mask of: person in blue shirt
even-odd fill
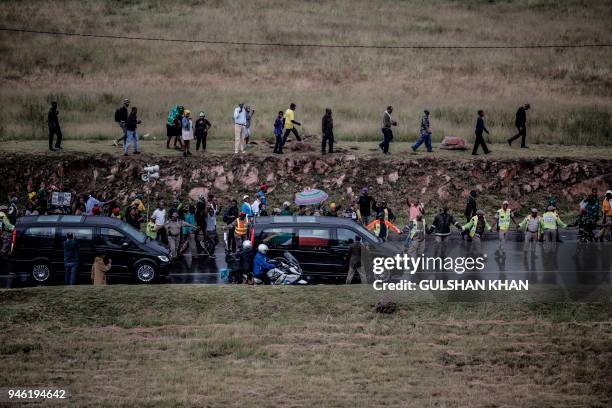
[[[272,153],[278,154],[282,154],[282,149],[283,145],[282,134],[284,126],[284,115],[283,111],[279,111],[274,123],[274,129],[275,141],[274,152]]]
[[[262,184],[260,187],[260,191],[258,191],[256,195],[259,197],[262,205],[267,206],[267,201],[266,197],[267,189],[268,188],[267,184]]]
[[[269,284],[271,283],[267,273],[270,269],[276,268],[274,264],[270,262],[266,254],[268,250],[268,246],[264,244],[260,244],[258,247],[258,251],[254,258],[253,267],[253,274],[254,278],[261,280],[265,284]]]
[[[240,211],[246,214],[247,217],[252,217],[253,215],[253,211],[250,202],[250,197],[246,194],[243,198],[243,202],[241,206]]]

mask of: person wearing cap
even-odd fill
[[[528,148],[526,145],[526,111],[530,109],[530,105],[528,103],[518,108],[515,119],[515,125],[518,131],[518,133],[509,139],[507,141],[510,147],[512,146],[512,142],[520,137],[521,137],[521,148]]]
[[[603,226],[601,234],[602,238],[606,236],[606,232],[608,233],[606,238],[608,241],[612,241],[612,190],[608,190],[605,194],[602,204]]]
[[[122,130],[122,135],[118,138],[113,141],[114,146],[117,147],[119,146],[119,142],[121,141],[125,144],[127,134],[125,125],[127,121],[128,117],[128,108],[130,104],[129,98],[128,100],[127,98],[123,100],[123,104],[115,111],[115,121]]]
[[[485,214],[483,210],[477,210],[475,216],[471,218],[469,222],[463,226],[463,231],[467,231],[469,236],[474,244],[474,252],[477,254],[482,254],[482,237],[485,231],[491,231],[491,227],[485,217]],[[486,257],[486,253],[482,255]]]
[[[566,228],[567,226],[560,218],[557,213],[553,206],[549,206],[546,211],[542,216],[542,234],[544,242],[556,242],[556,238],[558,227],[562,228]]]
[[[194,139],[193,132],[193,122],[191,116],[191,110],[184,110],[184,116],[182,120],[182,134],[181,138],[183,143],[183,157],[191,156],[190,147],[190,141]]]
[[[369,225],[369,219],[371,216],[372,207],[375,203],[374,198],[369,195],[369,191],[367,187],[364,187],[358,200],[357,220],[363,225]]]
[[[240,211],[245,213],[248,217],[252,217],[253,215],[253,210],[250,202],[250,198],[248,195],[244,195],[243,198],[243,203],[241,204]]]
[[[246,111],[244,108],[244,103],[240,103],[234,110],[233,118],[234,120],[234,130],[235,154],[244,153],[245,149],[244,144],[244,137],[245,139],[247,120],[246,115]]]
[[[205,112],[201,111],[197,120],[196,121],[194,126],[196,142],[196,153],[200,148],[201,145],[204,152],[206,150],[207,136],[208,131],[212,125],[205,116]]]
[[[401,230],[390,221],[385,218],[385,213],[380,213],[377,218],[366,226],[367,229],[371,231],[384,242],[388,239],[389,229],[393,230],[395,232],[400,235],[402,234]]]
[[[518,225],[514,219],[514,215],[509,207],[509,203],[507,200],[502,202],[502,208],[498,209],[495,214],[495,220],[493,228],[496,228],[499,233],[499,249],[503,248],[507,239],[507,234],[510,228],[510,222],[514,223],[514,225],[518,227]]]
[[[121,209],[118,207],[114,207],[111,211],[110,217],[113,218],[121,220],[121,213],[120,215]]]
[[[125,128],[126,126],[126,139],[124,145],[124,156],[128,156],[128,150],[130,144],[133,140],[134,146],[133,154],[140,154],[140,151],[138,151],[138,138],[137,125],[142,122],[137,118],[137,112],[138,112],[136,107],[132,107],[129,115],[126,121]]]
[[[531,208],[529,216],[528,214],[519,225],[519,228],[522,229],[525,235],[524,242],[523,251],[527,253],[530,249],[532,253],[535,251],[535,243],[539,241],[539,238],[543,231],[543,225],[541,217],[539,217],[538,212],[536,208]]]
[[[332,110],[330,108],[326,108],[324,116],[322,118],[322,154],[326,154],[326,145],[329,144],[329,153],[334,153],[333,147],[334,143],[333,126]]]
[[[429,110],[425,109],[421,121],[420,136],[416,143],[411,147],[413,152],[417,152],[416,151],[420,146],[420,145],[424,143],[428,152],[432,152],[432,148],[431,137],[432,133],[430,127]]]

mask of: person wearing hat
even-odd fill
[[[121,141],[125,144],[127,134],[126,131],[126,124],[128,117],[128,108],[130,104],[129,98],[128,100],[127,98],[123,100],[123,104],[115,111],[115,115],[114,119],[122,131],[122,135],[113,141],[113,145],[118,148],[119,142]]]
[[[507,238],[507,234],[509,230],[511,221],[515,226],[519,227],[514,218],[514,215],[509,207],[509,203],[507,200],[502,202],[502,208],[498,209],[495,214],[495,222],[492,228],[496,228],[499,233],[499,244],[498,248],[503,249]]]
[[[371,215],[372,208],[375,203],[374,198],[369,195],[369,191],[367,187],[364,187],[360,196],[359,195],[358,203],[359,207],[357,213],[357,218],[359,222],[363,225],[369,225],[369,219]]]
[[[468,223],[463,226],[463,232],[467,231],[469,236],[473,243],[474,247],[474,253],[478,254],[482,254],[482,237],[485,231],[491,231],[491,227],[485,217],[485,214],[483,210],[477,210],[475,215]],[[486,258],[486,253],[482,255]]]
[[[535,252],[535,243],[539,241],[539,237],[543,231],[543,226],[542,219],[538,216],[538,212],[536,208],[531,208],[529,216],[528,214],[519,225],[519,228],[522,229],[525,235],[523,251],[526,252],[530,250],[532,253]]]
[[[257,193],[257,195],[260,199],[262,204],[267,206],[267,200],[266,196],[268,188],[267,183],[266,185],[265,183],[261,185],[259,190]]]
[[[190,141],[194,139],[193,130],[193,123],[191,117],[191,110],[184,110],[184,116],[182,120],[182,136],[181,138],[183,142],[183,156],[186,157],[192,155],[190,151]]]
[[[248,195],[244,195],[243,198],[243,203],[241,204],[240,211],[246,214],[247,217],[252,217],[253,215],[253,210],[250,202],[250,198]]]
[[[119,207],[114,207],[111,211],[110,217],[113,218],[121,220],[121,218],[120,211],[121,211]]]
[[[420,145],[424,143],[428,152],[432,152],[432,148],[431,137],[432,133],[430,127],[430,123],[429,116],[430,112],[426,108],[422,117],[421,121],[420,136],[416,143],[411,147],[413,152],[417,152],[416,151],[420,146]]]
[[[207,135],[208,131],[212,125],[205,116],[205,112],[201,111],[198,118],[195,123],[194,130],[195,130],[196,146],[196,153],[200,148],[201,145],[204,152],[206,149]]]
[[[509,139],[507,141],[510,147],[512,146],[512,142],[520,137],[521,137],[521,148],[528,148],[526,145],[526,111],[530,109],[530,105],[528,103],[518,108],[516,115],[515,121],[515,125],[518,131],[518,133]]]
[[[555,207],[549,206],[546,211],[542,216],[542,234],[544,242],[556,242],[556,237],[558,228],[566,228],[567,226],[560,218],[557,213]]]

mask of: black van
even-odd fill
[[[73,233],[77,242],[79,251],[79,276],[86,275],[89,282],[94,258],[106,252],[112,260],[112,269],[107,273],[107,277],[134,277],[139,283],[149,283],[159,277],[168,275],[170,263],[167,249],[138,230],[120,220],[108,217],[72,215],[21,216],[17,221],[13,235],[11,258],[13,273],[20,274],[27,273],[35,282],[42,283],[48,282],[53,275],[64,275],[63,256],[63,244],[68,233]]]
[[[338,217],[302,216],[272,216],[270,217],[257,217],[253,226],[254,232],[254,248],[263,243],[269,247],[268,256],[273,257],[282,256],[283,251],[288,251],[300,262],[305,276],[311,280],[335,280],[346,279],[348,272],[348,264],[345,259],[350,245],[358,234],[361,238],[363,244],[370,245],[380,245],[380,240],[365,228],[351,219]]]

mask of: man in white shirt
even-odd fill
[[[164,201],[159,201],[158,208],[153,211],[151,218],[154,220],[157,233],[156,239],[166,244],[167,240],[166,232],[164,227],[166,220],[166,210],[164,207]]]
[[[244,108],[244,103],[241,103],[235,108],[233,117],[235,126],[234,125],[235,143],[235,154],[239,154],[238,153],[240,149],[240,153],[244,153],[245,150],[244,145],[244,138],[246,133],[247,117],[246,111]]]

